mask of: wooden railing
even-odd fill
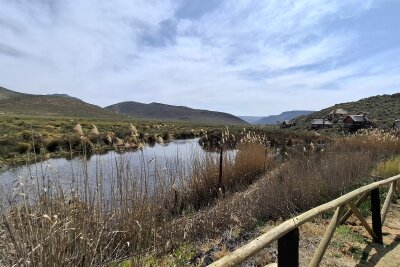
[[[376,243],[382,243],[382,226],[385,220],[393,195],[396,190],[396,183],[400,178],[400,174],[393,177],[366,185],[327,203],[323,204],[284,222],[283,223],[215,262],[209,265],[209,267],[229,266],[236,266],[257,253],[274,241],[278,241],[278,266],[299,266],[299,232],[298,227],[318,216],[331,210],[336,210],[317,249],[314,254],[309,266],[319,266],[337,226],[343,223],[353,214],[360,220],[361,224],[368,232]],[[358,207],[366,200],[370,195],[372,218],[372,229],[361,214]],[[379,188],[388,184],[390,187],[381,210]]]

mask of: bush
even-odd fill
[[[168,131],[163,131],[162,136],[161,134],[162,139],[166,142],[170,141],[172,136],[171,135]]]
[[[49,152],[53,152],[58,151],[64,149],[68,149],[69,147],[69,142],[65,139],[60,138],[58,139],[54,139],[50,141],[46,144],[46,148]]]
[[[147,142],[150,143],[156,143],[158,139],[157,135],[153,134],[148,136],[147,137]]]
[[[400,174],[400,156],[398,156],[387,161],[379,163],[375,169],[373,170],[372,174],[376,176],[381,176],[385,178],[387,178]]]
[[[118,127],[118,128],[115,132],[115,136],[119,138],[120,139],[124,139],[129,136],[131,136],[131,131],[130,127]]]
[[[23,130],[23,131],[19,133],[20,138],[24,141],[28,141],[26,142],[32,141],[32,134],[31,132],[27,130]]]
[[[16,151],[21,154],[29,153],[31,151],[32,147],[32,145],[28,143],[23,142],[19,142],[16,147]]]
[[[191,131],[182,131],[174,133],[174,138],[177,139],[192,139],[196,137],[195,133]]]

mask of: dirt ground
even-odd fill
[[[373,243],[372,239],[364,228],[355,216],[351,216],[346,223],[338,227],[321,263],[321,266],[354,267],[352,266],[361,267],[377,266],[386,267],[396,267],[400,266],[400,200],[396,200],[396,204],[392,203],[391,205],[383,227],[383,245]],[[330,220],[328,219],[319,218],[300,227],[300,266],[308,266],[308,265],[324,234]],[[247,238],[240,238],[240,236],[232,236],[219,241],[215,241],[213,246],[204,252],[202,263],[197,262],[196,266],[205,266],[215,260],[225,255],[256,237],[257,236],[268,231],[281,222],[275,222],[262,226],[252,233],[247,233]],[[259,266],[276,266],[277,254],[277,242],[266,248],[251,259],[241,265],[242,267]],[[368,216],[366,219],[370,226],[372,221]]]

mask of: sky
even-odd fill
[[[337,103],[352,101],[375,95],[400,92],[400,0],[159,0],[0,0],[0,86],[17,91],[35,94],[65,93],[101,107],[124,101],[155,102],[228,112],[237,115],[249,115],[264,116],[290,110],[319,110]]]

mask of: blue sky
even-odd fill
[[[66,93],[101,106],[129,100],[147,103],[156,102],[229,112],[236,115],[267,115],[295,109],[318,110],[336,103],[351,101],[372,95],[397,93],[400,87],[400,1],[392,0],[307,0],[245,0],[241,1],[197,0],[74,0],[0,0],[0,85],[10,89],[34,94]]]

